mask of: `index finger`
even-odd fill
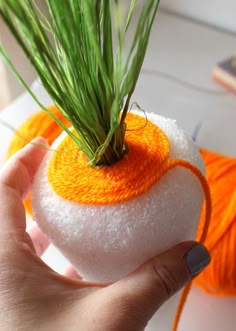
[[[44,138],[37,138],[32,142],[35,144],[29,144],[18,152],[10,159],[8,160],[0,173],[0,226],[2,235],[6,235],[6,231],[12,234],[17,230],[25,230],[26,225],[25,222],[25,213],[22,200],[27,194],[31,186],[35,174],[44,156],[45,156],[47,144]]]

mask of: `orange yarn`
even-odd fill
[[[120,161],[113,165],[96,168],[92,168],[85,159],[84,155],[80,150],[76,149],[75,143],[67,136],[57,148],[58,151],[65,150],[71,150],[70,154],[66,153],[54,153],[48,165],[48,179],[53,190],[60,196],[68,200],[81,203],[92,204],[105,204],[123,202],[135,197],[145,192],[158,180],[161,167],[166,161],[169,155],[169,141],[165,134],[155,125],[148,121],[144,118],[133,114],[128,114],[126,122],[127,126],[126,138],[129,148],[128,154]],[[137,131],[131,130],[139,127],[144,128]]]
[[[210,265],[194,280],[194,283],[206,292],[218,296],[236,296],[236,159],[224,156],[204,150],[200,150],[205,162],[207,171],[207,178],[211,192],[212,200],[212,214],[211,221],[209,225],[209,234],[206,239],[205,243],[211,253],[212,261]],[[204,221],[203,216],[201,219],[197,239],[201,232]]]
[[[45,111],[40,111],[33,114],[25,121],[22,124],[17,130],[11,141],[8,149],[7,158],[11,157],[15,153],[22,148],[28,143],[35,138],[39,136],[43,137],[47,139],[49,144],[50,144],[60,135],[63,130]],[[52,105],[52,106],[47,107],[51,112],[67,126],[69,127],[70,125],[67,120],[63,117],[59,111],[56,106]]]
[[[198,179],[202,187],[204,193],[205,199],[205,208],[204,213],[202,217],[202,225],[198,232],[199,236],[198,241],[205,244],[205,241],[207,237],[211,216],[212,208],[210,191],[209,187],[205,178],[197,168],[191,164],[185,161],[180,159],[181,160],[175,159],[177,160],[172,160],[168,161],[166,166],[163,168],[162,173],[160,177],[170,170],[177,166],[181,166],[184,167],[193,173]],[[177,331],[182,312],[192,285],[192,281],[186,285],[182,293],[177,309],[175,317],[173,324],[172,331]]]
[[[62,133],[63,129],[44,111],[40,111],[33,114],[18,128],[16,133],[14,134],[9,146],[7,153],[7,158],[9,158],[19,150],[25,146],[30,141],[39,136],[43,137],[47,139],[49,144],[50,144]],[[47,107],[51,112],[67,126],[69,127],[70,125],[60,113],[56,106],[52,105],[52,106]],[[28,213],[32,215],[31,202],[31,194],[24,200],[24,205]]]

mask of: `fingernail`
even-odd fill
[[[197,244],[191,248],[185,255],[184,257],[186,264],[187,267],[191,276],[193,277],[200,273],[210,262],[211,259],[208,251],[204,246],[200,244]]]

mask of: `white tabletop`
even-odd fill
[[[165,116],[175,118],[178,122],[188,133],[192,134],[197,125],[201,124],[197,139],[198,145],[231,156],[236,156],[236,95],[227,92],[211,80],[211,73],[214,66],[218,61],[228,57],[234,52],[236,38],[231,35],[192,23],[186,20],[174,17],[168,14],[160,13],[156,20],[151,38],[150,45],[144,65],[144,69],[141,75],[133,100],[139,103],[146,111],[155,112]],[[235,330],[236,320],[236,298],[222,298],[207,296],[194,286],[191,291],[181,319],[179,331],[230,331]],[[38,108],[29,95],[24,94],[14,102],[0,114],[0,118],[17,127],[27,116]],[[66,262],[55,249],[51,248],[43,258],[54,268],[60,272],[64,269]],[[12,132],[4,126],[0,126],[0,164],[4,159],[4,155]],[[43,103],[48,104],[50,100],[39,83],[35,82],[33,88]],[[188,84],[185,86],[173,79],[166,79],[160,72],[171,75],[203,89],[202,92]]]

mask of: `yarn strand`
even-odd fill
[[[191,171],[198,179],[202,187],[204,193],[205,199],[205,215],[203,228],[201,230],[201,235],[199,241],[200,243],[204,244],[205,240],[206,240],[211,218],[212,206],[210,190],[206,179],[205,178],[197,168],[191,164],[183,160],[172,160],[170,161],[169,161],[166,168],[166,172],[173,168],[177,166],[181,166]],[[186,301],[191,289],[192,285],[192,281],[187,284],[183,290],[177,309],[175,317],[173,324],[172,331],[177,331],[180,320]]]

